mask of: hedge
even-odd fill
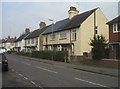
[[[31,54],[27,52],[16,52],[17,55],[19,55],[31,57]]]
[[[66,51],[33,51],[31,55],[32,57],[44,59],[58,61],[62,61],[63,63],[66,59],[67,61],[68,56],[68,52]]]

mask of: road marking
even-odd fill
[[[57,74],[59,72],[54,71],[44,68],[38,66],[35,68],[37,68],[47,71]]]
[[[24,75],[20,74],[18,75],[22,76]]]
[[[41,89],[45,89],[40,86],[37,86]]]
[[[31,81],[30,82],[35,85],[35,82]]]
[[[24,64],[29,66],[32,65],[26,62],[21,62]]]
[[[100,84],[89,81],[82,79],[75,77],[75,79],[80,81],[85,82],[96,85],[103,87],[109,87],[101,84]]]
[[[27,80],[29,78],[25,77],[23,78]]]

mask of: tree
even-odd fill
[[[99,60],[103,58],[106,58],[107,56],[107,49],[108,45],[107,41],[104,36],[100,35],[102,36],[96,35],[98,36],[94,36],[93,39],[93,41],[92,39],[90,44],[92,47],[92,56],[93,60]]]

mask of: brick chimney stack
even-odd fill
[[[40,22],[39,27],[40,25],[40,29],[41,29],[46,26],[45,22]]]
[[[28,28],[25,29],[25,34],[29,33],[30,31],[30,29]]]
[[[71,6],[69,12],[68,10],[69,15],[69,19],[70,19],[79,13],[79,12],[76,8],[76,7]]]

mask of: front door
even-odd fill
[[[120,59],[120,47],[117,43],[116,45],[113,45],[114,51],[114,58],[116,59]]]

